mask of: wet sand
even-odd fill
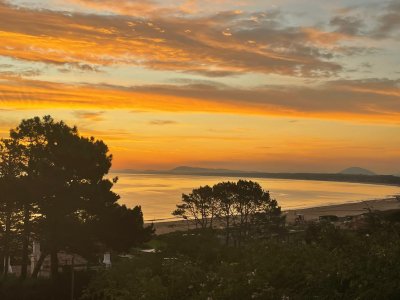
[[[319,216],[328,215],[335,215],[339,217],[355,215],[359,215],[368,211],[368,209],[381,211],[395,209],[400,209],[400,202],[394,198],[388,198],[388,199],[364,201],[360,202],[348,203],[336,205],[322,206],[310,208],[291,210],[283,211],[287,215],[286,219],[288,223],[293,222],[297,214],[302,214],[307,222],[318,219]],[[170,221],[164,222],[153,223],[156,230],[156,234],[163,234],[175,231],[184,231],[190,228],[195,228],[193,223],[185,221]]]

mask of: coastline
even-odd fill
[[[317,220],[319,216],[326,215],[335,215],[339,217],[358,215],[368,211],[368,209],[382,211],[396,209],[400,209],[400,202],[394,198],[379,199],[355,202],[322,206],[310,207],[311,208],[294,209],[284,210],[282,214],[286,214],[286,219],[288,223],[293,222],[297,214],[302,214],[306,221],[310,221]],[[192,229],[196,227],[192,224],[188,224],[188,222],[184,220],[173,221],[169,221],[153,223],[156,230],[156,234],[164,234],[176,231],[185,231],[189,228]],[[146,222],[146,224],[151,224],[151,222]]]
[[[247,179],[251,178],[258,179],[280,179],[306,181],[315,181],[338,182],[364,184],[382,185],[391,186],[400,186],[400,177],[392,175],[365,175],[333,173],[277,173],[255,172],[225,172],[221,173],[209,172],[182,172],[160,171],[140,171],[130,172],[126,170],[115,170],[114,173],[137,175],[156,175],[179,176],[191,176],[214,177],[230,177]]]

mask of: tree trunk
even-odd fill
[[[0,275],[2,276],[4,273],[4,262],[3,264],[4,260],[4,253],[0,253]]]
[[[30,231],[30,209],[28,204],[24,204],[24,221],[23,225],[22,246],[22,258],[20,280],[25,280],[27,276],[27,269],[29,261],[28,254],[29,239]]]
[[[50,253],[51,259],[51,272],[50,274],[52,279],[56,279],[58,275],[58,255],[57,257],[58,252],[56,247],[54,246],[53,246]]]
[[[230,220],[228,216],[226,219],[226,243],[227,247],[229,244],[229,240],[230,234],[229,229],[230,231]]]
[[[3,278],[7,278],[9,269],[10,257],[10,234],[11,220],[11,216],[10,212],[8,212],[6,217],[4,239],[4,263]]]
[[[45,258],[46,258],[47,254],[48,253],[42,252],[40,255],[39,259],[36,264],[33,271],[32,270],[32,274],[31,277],[33,278],[37,278],[38,275]]]

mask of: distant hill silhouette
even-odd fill
[[[140,174],[177,174],[188,175],[192,174],[201,175],[205,174],[209,175],[218,174],[216,175],[233,174],[238,174],[249,173],[248,171],[232,170],[228,169],[206,168],[186,166],[181,166],[168,170],[142,170],[126,169],[118,170],[116,171],[121,173]],[[253,171],[250,173],[259,173],[254,171]]]
[[[363,168],[357,167],[351,167],[346,169],[345,169],[338,173],[342,174],[357,175],[377,175],[377,174],[369,170]]]
[[[175,168],[168,171],[169,173],[180,174],[203,174],[201,173],[208,174],[225,174],[230,173],[228,174],[237,173],[243,173],[244,171],[235,170],[223,169],[203,168],[197,167],[184,166],[180,166]]]
[[[188,175],[207,176],[219,176],[245,178],[269,178],[282,179],[305,180],[329,181],[362,183],[395,185],[400,186],[400,175],[399,177],[392,175],[377,175],[368,170],[354,167],[346,169],[339,173],[274,173],[264,172],[244,171],[224,169],[218,169],[183,166],[182,166],[168,170],[151,170],[141,171],[129,169],[119,170],[116,172],[132,174],[163,174],[180,175],[184,176]]]

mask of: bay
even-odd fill
[[[175,205],[180,202],[182,193],[188,193],[194,188],[206,185],[212,185],[224,181],[236,181],[241,178],[236,177],[210,176],[178,175],[154,174],[142,174],[110,173],[113,177],[118,176],[119,180],[113,190],[121,196],[119,203],[131,207],[138,205],[142,206],[145,222],[153,221],[157,222],[161,221],[174,219],[171,213],[175,208]],[[355,183],[322,181],[295,180],[260,178],[244,178],[260,183],[263,188],[271,192],[271,196],[276,199],[283,210],[307,208],[311,207],[331,205],[386,198],[400,193],[400,187],[394,186],[379,185]]]

